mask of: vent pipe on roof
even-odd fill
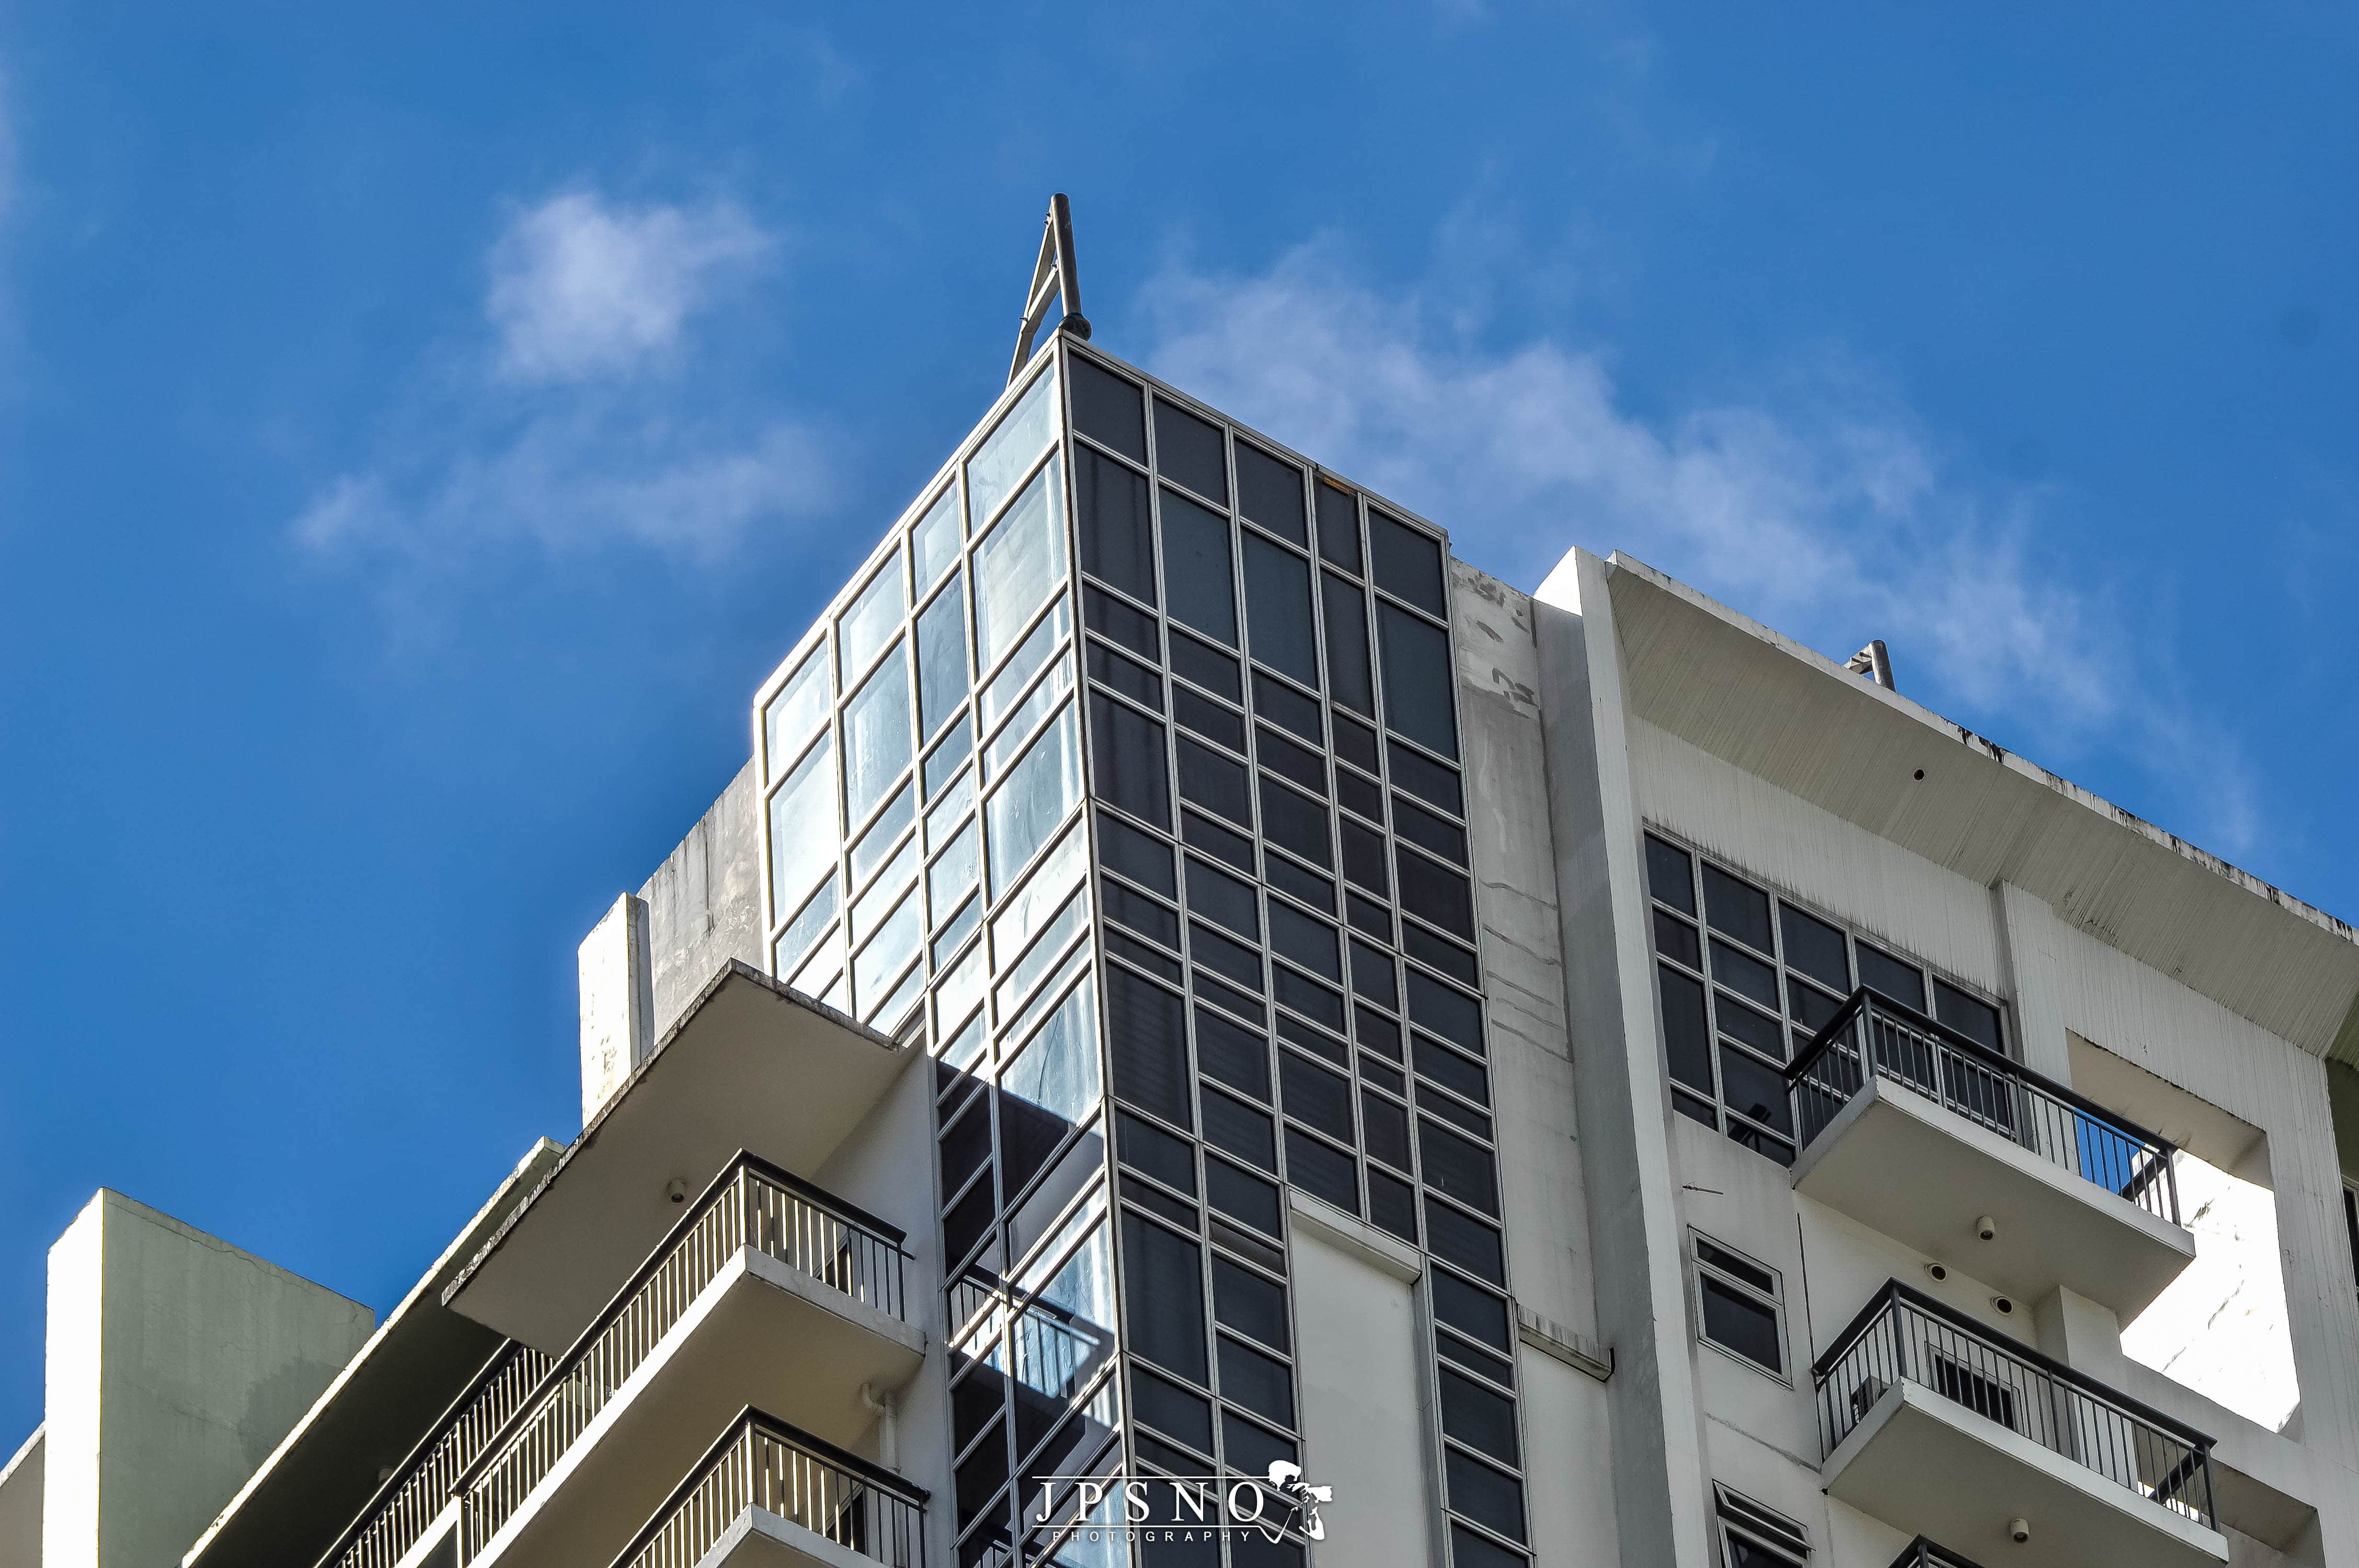
[[[1878,638],[1870,642],[1846,662],[1845,668],[1853,673],[1865,675],[1876,684],[1889,690],[1897,690],[1886,643]]]
[[[1053,194],[1045,222],[1045,229],[1007,381],[1012,384],[1032,355],[1036,336],[1051,304],[1061,300],[1063,314],[1058,325],[1085,341],[1091,334],[1090,325],[1081,312],[1070,205],[1065,193]]]

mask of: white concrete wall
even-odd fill
[[[43,1525],[43,1568],[166,1568],[179,1557],[371,1334],[370,1310],[114,1192],[101,1191],[50,1250],[47,1360],[47,1463]]]
[[[1329,1536],[1320,1559],[1345,1563],[1422,1561],[1425,1545],[1434,1539],[1438,1509],[1432,1493],[1420,1309],[1414,1286],[1332,1242],[1298,1220],[1288,1248],[1299,1343],[1296,1346],[1305,1473],[1311,1483],[1334,1487],[1332,1505],[1322,1511]]]

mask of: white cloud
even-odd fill
[[[672,205],[618,206],[590,190],[554,196],[519,213],[491,250],[486,314],[498,332],[501,373],[525,383],[565,382],[632,373],[676,355],[686,320],[727,277],[766,256],[773,243],[740,209],[722,201],[693,211]]]
[[[1626,408],[1603,352],[1541,341],[1502,352],[1474,346],[1416,296],[1386,297],[1366,287],[1320,246],[1309,246],[1255,277],[1211,277],[1172,269],[1145,292],[1158,373],[1450,528],[1461,556],[1529,588],[1571,544],[1632,554],[1840,659],[1875,635],[1890,642],[1902,688],[1968,724],[2028,737],[2061,761],[2113,746],[2174,791],[2230,853],[2250,847],[2257,821],[2249,771],[2222,738],[2180,714],[2169,699],[2167,668],[2135,651],[2156,633],[2108,598],[2111,584],[2069,569],[2043,533],[2060,498],[1975,478],[1886,388],[1839,357],[1781,372],[1758,395],[1647,419]]]
[[[669,377],[646,373],[672,365],[706,367],[693,329],[699,318],[736,304],[754,265],[776,242],[734,205],[624,207],[576,189],[521,209],[489,250],[488,340],[436,353],[390,408],[373,461],[326,482],[290,524],[293,539],[321,560],[392,563],[412,575],[452,574],[504,549],[526,548],[553,557],[625,545],[701,563],[724,556],[756,522],[812,514],[832,490],[821,443],[803,426],[743,399],[701,412],[696,400],[722,384],[711,376]]]

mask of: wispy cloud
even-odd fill
[[[1603,350],[1539,340],[1501,351],[1479,346],[1463,321],[1417,296],[1377,293],[1325,247],[1312,244],[1256,276],[1218,277],[1171,268],[1146,292],[1154,367],[1169,378],[1450,527],[1459,554],[1528,588],[1572,544],[1636,556],[1839,658],[1879,634],[1892,643],[1904,689],[1958,719],[2066,762],[2111,749],[2153,778],[2231,854],[2251,847],[2258,820],[2252,774],[2223,731],[2181,711],[2156,627],[2111,597],[2116,579],[2067,560],[2049,542],[2062,496],[1985,479],[1875,376],[1835,353],[1768,375],[1755,395],[1646,418],[1625,406]]]
[[[569,189],[516,209],[485,256],[484,336],[427,355],[409,387],[386,412],[371,461],[325,482],[291,524],[292,537],[314,557],[335,563],[388,562],[416,576],[468,569],[487,553],[521,546],[557,556],[624,545],[707,563],[727,553],[759,520],[811,514],[832,490],[821,445],[801,423],[746,400],[715,406],[698,370],[713,351],[699,326],[745,299],[746,287],[777,249],[777,239],[734,205],[624,204],[590,189]]]

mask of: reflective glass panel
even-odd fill
[[[875,938],[854,959],[854,991],[864,1011],[884,1000],[885,988],[918,953],[923,933],[919,902],[914,896],[904,902],[883,924]]]
[[[955,581],[921,612],[918,623],[919,709],[923,732],[931,735],[961,703],[968,688],[965,600]]]
[[[1071,627],[1070,604],[1061,600],[1030,633],[986,687],[980,704],[982,726],[987,732],[1023,692],[1031,676],[1041,668]]]
[[[770,818],[774,909],[793,908],[823,869],[833,871],[841,838],[836,811],[835,781],[832,743],[823,736],[771,797]]]
[[[836,880],[830,878],[778,936],[773,957],[774,973],[789,976],[814,941],[835,917],[838,903]]]
[[[771,702],[765,715],[769,776],[775,779],[826,715],[830,693],[826,660],[816,651],[790,678]]]
[[[887,656],[861,691],[846,702],[843,714],[845,788],[850,819],[856,823],[865,816],[909,764],[913,747],[905,645]]]
[[[917,583],[920,594],[956,562],[961,542],[957,487],[949,486],[911,531],[911,548]]]
[[[988,874],[993,893],[1014,881],[1082,795],[1082,775],[1078,722],[1070,705],[1013,767],[985,806]]]
[[[1025,475],[1052,437],[1056,424],[1056,378],[1053,369],[1041,373],[967,464],[969,508],[974,528],[979,530]]]
[[[1025,737],[1035,730],[1043,717],[1072,689],[1074,683],[1073,662],[1070,655],[1059,659],[1054,668],[1039,681],[986,749],[982,771],[986,785],[998,775],[1008,757],[1024,743]]]
[[[908,607],[897,550],[846,611],[838,620],[838,643],[841,669],[846,681],[856,676],[896,632]]]
[[[978,867],[976,829],[971,819],[928,871],[929,900],[937,924],[946,919],[975,882]]]
[[[988,669],[1010,645],[1067,570],[1061,485],[1058,463],[1053,460],[980,544],[975,551],[977,645],[983,668]]]
[[[1245,539],[1245,581],[1252,656],[1262,663],[1314,688],[1319,685],[1314,622],[1310,606],[1309,565],[1289,551],[1249,533]]]
[[[1168,488],[1161,495],[1162,535],[1166,583],[1172,617],[1233,648],[1237,641],[1229,520]]]
[[[893,801],[864,833],[852,853],[853,877],[856,887],[864,879],[878,859],[891,850],[897,838],[914,821],[915,801],[913,786],[905,784]]]

